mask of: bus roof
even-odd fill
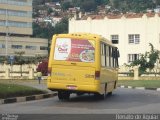
[[[77,38],[82,39],[87,38],[88,39],[99,40],[103,42],[108,44],[109,45],[113,47],[117,47],[115,46],[111,43],[112,42],[107,39],[101,36],[101,35],[89,33],[84,33],[76,32],[78,33],[74,33],[62,34],[56,34],[53,36],[58,37],[66,38],[64,37],[71,38]]]

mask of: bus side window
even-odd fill
[[[109,45],[102,43],[101,44],[101,66],[106,67],[117,67],[118,65],[118,53],[117,48],[109,46]]]
[[[111,47],[109,45],[109,67],[111,67]]]
[[[101,44],[101,66],[105,67],[103,66],[107,65],[104,63],[106,63],[105,60],[105,46],[102,42]]]
[[[106,45],[106,66],[109,67],[110,66],[109,63],[109,47],[110,46]]]
[[[110,67],[114,67],[113,64],[113,49],[114,48],[110,47],[110,57],[109,55],[110,59]]]

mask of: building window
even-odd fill
[[[36,46],[28,46],[28,45],[24,48],[31,50],[36,50]]]
[[[111,40],[113,44],[118,44],[119,42],[119,36],[117,35],[111,35]]]
[[[139,54],[128,54],[128,62],[132,62],[139,59]]]
[[[5,45],[4,44],[0,44],[0,49],[3,48],[5,48]]]
[[[128,36],[129,44],[139,44],[140,42],[140,35],[138,34],[129,34]]]
[[[11,45],[11,48],[14,49],[22,49],[22,45]]]
[[[40,50],[48,50],[48,47],[42,46],[40,46]]]
[[[8,21],[8,25],[14,27],[32,27],[32,23],[22,22]]]
[[[6,26],[15,27],[19,27],[24,28],[22,27],[32,28],[32,23],[25,22],[21,22],[9,21],[8,22],[4,21],[0,21],[0,26]]]
[[[0,19],[0,26],[5,26],[6,24],[6,22],[5,21],[1,21]]]
[[[9,16],[13,16],[26,17],[32,17],[32,12],[30,11],[21,11],[11,10],[7,10],[7,11],[4,9],[0,9],[0,14],[6,15],[7,13]]]
[[[15,5],[22,6],[31,6],[32,4],[31,0],[30,2],[27,2],[27,0],[0,0],[0,3],[7,4]]]

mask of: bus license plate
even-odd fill
[[[74,90],[78,87],[76,86],[67,86],[67,89],[72,90]]]

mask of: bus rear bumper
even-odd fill
[[[69,84],[55,83],[48,82],[47,85],[48,89],[52,90],[53,91],[60,91],[64,90],[64,91],[79,92],[94,93],[100,92],[99,91],[99,87],[98,86],[100,85],[94,84],[89,85],[85,84],[79,84],[81,85],[73,84]]]

